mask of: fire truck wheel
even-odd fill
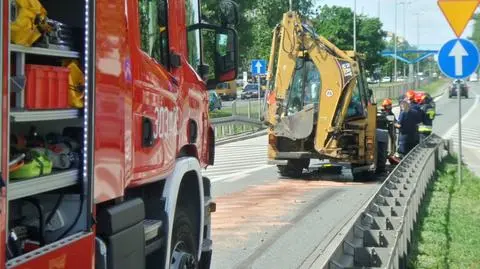
[[[170,269],[197,269],[198,267],[197,251],[193,233],[192,232],[193,227],[186,211],[182,208],[177,208],[177,213],[176,211],[173,227],[172,239],[171,252],[171,262]]]

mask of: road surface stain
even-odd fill
[[[274,231],[284,226],[291,224],[290,220],[294,217],[291,212],[299,211],[319,195],[318,190],[339,187],[370,185],[366,184],[347,182],[341,182],[314,180],[290,180],[278,180],[271,184],[259,185],[253,185],[242,191],[215,198],[217,205],[217,211],[212,214],[213,234],[213,240],[218,247],[232,248],[234,243],[239,243],[255,237],[261,242],[266,234]]]

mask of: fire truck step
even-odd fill
[[[161,229],[163,224],[161,220],[147,219],[143,221],[145,237],[145,255],[148,255],[162,247],[164,243],[164,239],[163,234]]]

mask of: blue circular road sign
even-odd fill
[[[455,79],[462,79],[468,77],[475,72],[479,64],[479,54],[478,49],[475,44],[468,40],[464,39],[453,39],[444,44],[440,50],[438,56],[438,64],[441,71],[448,77]]]

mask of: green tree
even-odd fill
[[[343,50],[353,50],[353,11],[348,7],[331,6],[331,7],[324,5],[319,9],[316,17],[312,20],[316,31],[338,47]],[[381,56],[380,52],[385,49],[386,45],[383,39],[387,35],[382,29],[382,24],[378,18],[370,18],[366,16],[360,15],[357,18],[357,51],[366,55],[366,60],[365,64],[368,71],[373,71],[375,65],[381,64],[385,62],[385,58]]]
[[[269,55],[273,29],[281,21],[283,13],[287,12],[289,8],[288,1],[282,0],[243,0],[237,2],[239,5],[239,23],[236,27],[239,37],[239,51],[240,55],[241,69],[245,70],[249,70],[250,60],[259,58],[268,59]],[[202,3],[202,12],[204,20],[215,23],[219,23],[218,4],[218,0],[204,0]],[[313,14],[312,5],[313,7],[313,0],[296,0],[293,5],[293,9],[305,16],[309,16]]]
[[[480,13],[476,13],[473,17],[473,20],[474,22],[472,36],[468,38],[473,41],[479,48],[480,46]]]

